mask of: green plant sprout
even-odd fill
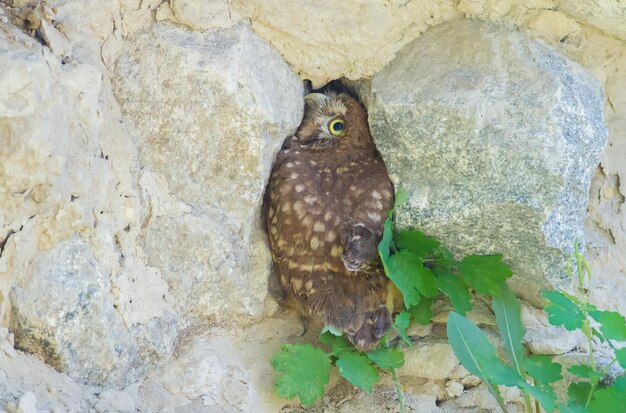
[[[559,402],[552,385],[562,379],[562,365],[553,362],[549,356],[527,355],[522,339],[525,333],[519,303],[505,281],[513,274],[500,255],[468,255],[458,261],[439,241],[416,230],[397,230],[394,225],[394,212],[407,198],[405,191],[398,191],[393,209],[389,212],[378,249],[385,273],[401,292],[404,306],[394,319],[392,328],[401,340],[391,340],[391,333],[387,334],[376,349],[365,353],[355,349],[342,334],[326,326],[318,338],[326,349],[308,344],[285,344],[271,359],[272,368],[279,373],[275,386],[279,396],[290,399],[297,396],[304,406],[313,405],[323,396],[332,368],[336,368],[342,377],[368,393],[380,379],[379,370],[392,373],[401,412],[405,412],[404,395],[395,370],[404,365],[403,345],[414,345],[407,333],[410,323],[427,324],[431,321],[433,299],[440,294],[447,296],[455,309],[449,313],[447,331],[450,344],[457,357],[467,370],[484,381],[503,411],[508,412],[497,385],[517,386],[522,391],[527,413],[540,412],[539,405],[547,412],[560,411],[564,413],[626,412],[626,377],[620,377],[610,386],[599,385],[609,369],[616,362],[626,369],[626,348],[618,349],[612,341],[626,341],[626,321],[619,313],[598,310],[587,301],[584,281],[591,278],[591,272],[576,243],[574,257],[576,261],[577,297],[562,291],[545,291],[541,294],[548,300],[546,307],[550,323],[570,330],[581,329],[590,342],[590,365],[574,365],[568,371],[584,380],[568,385],[568,400]],[[509,359],[506,363],[500,360],[484,332],[464,316],[472,307],[472,292],[492,297],[496,322]],[[607,365],[598,370],[593,358],[592,336],[596,336],[615,350],[615,358]]]

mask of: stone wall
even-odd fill
[[[626,312],[626,217],[622,177],[626,176],[626,7],[618,0],[590,2],[563,0],[474,0],[319,2],[152,0],[0,0],[0,409],[115,412],[146,411],[276,411],[294,405],[272,395],[273,374],[267,361],[281,343],[314,340],[314,332],[300,338],[300,324],[293,313],[279,309],[265,291],[271,263],[258,217],[261,198],[274,156],[282,141],[300,124],[304,78],[318,86],[341,76],[356,82],[370,111],[372,129],[396,179],[414,190],[405,215],[464,251],[492,252],[495,247],[512,257],[518,288],[561,283],[563,259],[574,238],[583,236],[593,273],[590,298],[601,307]],[[410,332],[421,339],[401,373],[410,406],[423,413],[497,408],[485,387],[458,364],[444,338],[446,303],[439,302],[433,325]],[[549,327],[529,295],[524,310],[528,345],[532,352],[576,359],[581,338]],[[378,411],[396,406],[392,384],[384,380],[372,395],[365,395],[335,377],[319,411]],[[473,159],[496,163],[481,186],[461,185],[457,142],[444,131],[462,131]],[[399,144],[412,148],[413,161],[425,156],[433,163],[420,165],[427,174],[437,167],[458,172],[424,186],[393,154]],[[449,88],[450,79],[462,78],[450,67],[472,68],[473,89]],[[470,316],[488,330],[496,325],[486,303],[477,303]],[[512,232],[529,221],[536,224],[517,238],[497,238],[495,230],[506,223]],[[486,218],[471,212],[487,206],[498,212],[487,230],[476,230]],[[520,395],[510,391],[504,396],[514,404]],[[444,183],[439,196],[423,196]],[[466,102],[489,102],[479,110]],[[486,204],[475,200],[491,190]],[[559,148],[546,155],[544,147]],[[492,242],[475,246],[483,238]]]

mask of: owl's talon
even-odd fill
[[[390,315],[385,307],[382,307],[370,313],[368,317],[359,330],[353,335],[346,335],[349,341],[360,351],[368,351],[377,346],[380,340],[389,330],[392,324]]]
[[[302,324],[303,331],[302,332],[299,336],[302,337],[307,333],[309,325],[309,319],[306,317],[302,316],[301,315],[300,320]]]
[[[376,238],[370,230],[362,224],[357,224],[352,227],[342,255],[342,260],[346,268],[350,271],[357,271],[372,272],[376,270],[375,261],[377,257],[377,245]]]

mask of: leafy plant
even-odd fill
[[[539,407],[531,403],[531,398],[535,399],[547,413],[557,409],[562,412],[583,413],[625,412],[626,402],[626,377],[620,377],[610,386],[600,386],[601,380],[607,373],[610,367],[616,362],[626,368],[624,349],[617,349],[612,341],[626,341],[626,321],[618,312],[600,311],[588,302],[585,288],[585,278],[591,280],[591,271],[576,245],[574,254],[577,271],[575,278],[568,266],[569,275],[577,280],[577,296],[561,291],[543,291],[541,295],[548,300],[545,307],[550,324],[563,327],[570,331],[579,329],[586,335],[589,345],[589,365],[583,364],[571,366],[567,371],[578,377],[578,381],[571,383],[568,388],[566,401],[558,402],[553,384],[563,379],[561,365],[553,362],[549,356],[527,355],[522,343],[525,331],[521,318],[520,307],[516,298],[506,284],[502,284],[500,292],[493,297],[493,308],[500,333],[508,357],[507,364],[496,357],[495,350],[483,332],[469,320],[457,313],[450,313],[447,329],[449,341],[455,353],[463,365],[472,373],[484,381],[504,411],[506,411],[497,385],[516,386],[523,392],[527,412],[539,411]],[[592,336],[596,336],[615,350],[615,358],[602,368],[596,366],[592,344]]]
[[[392,372],[401,408],[404,412],[403,394],[395,370],[404,365],[404,355],[400,349],[403,344],[414,345],[406,332],[411,323],[428,324],[431,320],[433,299],[441,293],[449,298],[454,308],[448,319],[448,338],[455,353],[466,369],[484,381],[504,412],[506,408],[497,385],[516,386],[522,390],[528,412],[538,411],[537,402],[549,413],[557,408],[564,413],[598,412],[600,407],[611,413],[610,406],[626,405],[626,379],[618,379],[612,386],[600,387],[599,382],[611,365],[597,370],[591,354],[591,366],[573,366],[569,371],[584,380],[569,385],[567,402],[559,403],[552,385],[562,379],[562,366],[545,356],[527,355],[522,341],[525,331],[521,321],[520,305],[505,281],[513,274],[500,255],[469,255],[458,261],[439,241],[416,230],[397,230],[393,224],[394,211],[406,198],[406,193],[398,192],[395,206],[389,213],[378,249],[385,273],[401,291],[404,307],[395,317],[392,328],[402,340],[392,340],[389,332],[375,350],[365,353],[359,352],[338,332],[327,326],[318,338],[329,350],[305,344],[285,345],[271,358],[271,366],[280,374],[276,382],[276,390],[281,397],[290,398],[298,396],[303,405],[311,405],[322,397],[332,368],[337,368],[340,376],[369,393],[380,378],[379,370]],[[590,342],[593,335],[613,346],[611,340],[626,340],[626,324],[618,313],[599,311],[587,302],[586,294],[578,298],[561,291],[547,291],[542,294],[548,301],[546,310],[553,325],[562,325],[569,330],[582,329]],[[500,360],[484,332],[464,316],[472,309],[472,292],[493,297],[493,308],[509,361]],[[583,291],[584,278],[583,269],[591,277],[587,265],[575,246],[579,293]],[[626,349],[617,350],[615,361],[626,368]]]
[[[397,368],[404,366],[404,354],[399,350],[382,346],[367,353],[357,351],[345,337],[336,335],[329,331],[325,331],[319,337],[320,341],[330,346],[330,352],[309,344],[283,345],[280,352],[275,353],[270,362],[275,371],[282,373],[275,384],[278,393],[281,397],[288,398],[299,397],[302,404],[306,406],[314,403],[323,396],[325,386],[328,382],[332,366],[337,367],[340,375],[356,386],[367,392],[371,392],[374,386],[379,380],[379,373],[377,367],[383,370],[392,372]]]

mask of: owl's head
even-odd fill
[[[372,146],[373,142],[369,130],[366,110],[358,100],[346,93],[339,93],[331,91],[320,93],[316,92],[305,95],[305,107],[303,120],[295,134],[301,145],[314,150],[332,147],[355,148]]]

